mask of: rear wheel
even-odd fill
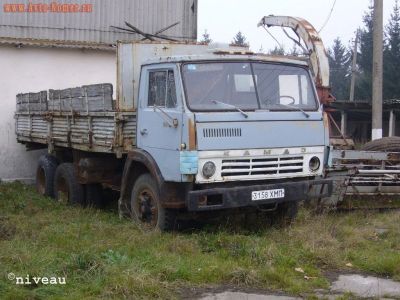
[[[54,180],[55,174],[58,164],[57,159],[53,156],[48,154],[40,156],[36,172],[36,188],[39,194],[50,197],[54,197]]]
[[[55,199],[60,202],[68,204],[77,204],[84,205],[84,190],[83,186],[78,182],[76,177],[74,173],[74,168],[72,163],[64,163],[59,165],[57,169],[55,174],[54,185]]]
[[[142,174],[136,181],[133,187],[131,195],[131,214],[133,219],[141,225],[144,229],[165,231],[174,229],[176,222],[176,215],[175,211],[166,209],[161,205],[159,188],[156,182],[150,174]]]

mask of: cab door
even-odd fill
[[[165,180],[178,182],[181,181],[181,177],[179,165],[179,152],[182,141],[182,127],[183,109],[182,98],[178,92],[180,89],[178,77],[178,70],[175,64],[158,64],[143,67],[140,85],[137,133],[137,143],[138,147],[150,153],[157,163]]]

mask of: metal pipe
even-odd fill
[[[358,170],[358,173],[363,174],[400,174],[400,170]]]

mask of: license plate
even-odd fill
[[[285,197],[285,190],[283,189],[274,189],[270,190],[252,191],[252,199],[253,201],[262,200],[272,199],[283,198]]]

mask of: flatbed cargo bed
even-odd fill
[[[136,112],[117,111],[113,108],[112,99],[112,86],[102,84],[64,90],[57,92],[51,90],[47,100],[47,92],[21,94],[17,95],[17,110],[15,114],[16,124],[16,134],[18,142],[26,144],[45,144],[51,151],[55,147],[65,147],[84,151],[116,154],[118,157],[134,148],[136,143]],[[95,92],[100,90],[102,96]],[[68,90],[72,91],[68,97]]]

